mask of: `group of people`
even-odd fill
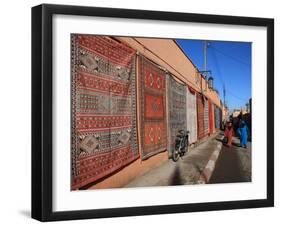
[[[248,127],[243,119],[239,119],[238,126],[237,130],[236,131],[237,134],[240,139],[240,146],[244,148],[247,148],[248,138],[249,131]],[[228,147],[231,147],[232,143],[232,139],[235,134],[235,133],[232,122],[230,121],[229,120],[226,124],[224,132],[224,136],[225,142]]]

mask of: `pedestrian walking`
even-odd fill
[[[248,128],[244,120],[241,120],[238,130],[238,133],[240,137],[240,143],[241,147],[247,148],[248,136]]]
[[[231,122],[227,122],[227,124],[225,128],[224,134],[225,138],[227,141],[225,142],[228,147],[230,147],[232,144],[232,138],[234,134],[234,130],[233,129],[232,124]]]

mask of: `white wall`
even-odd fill
[[[0,225],[37,225],[37,221],[30,219],[30,199],[31,137],[30,112],[31,106],[31,78],[30,74],[31,22],[30,7],[42,2],[36,0],[22,1],[10,1],[1,2],[1,21],[0,50],[1,63],[0,98],[1,108],[0,115],[1,122],[0,126],[1,140],[0,185]],[[281,61],[280,50],[281,31],[280,26],[281,16],[278,1],[271,0],[263,1],[247,1],[243,0],[229,1],[218,0],[206,1],[199,0],[193,1],[182,1],[178,0],[168,1],[158,1],[144,0],[140,1],[120,0],[93,1],[79,0],[67,1],[48,1],[48,3],[81,5],[86,5],[106,7],[133,8],[152,10],[177,11],[197,13],[224,14],[242,16],[267,17],[275,18],[275,62]],[[249,224],[254,225],[267,224],[271,222],[278,222],[281,209],[280,185],[281,165],[278,160],[281,156],[280,152],[281,144],[277,137],[281,137],[281,131],[276,129],[275,163],[276,161],[275,173],[276,207],[272,208],[194,213],[138,217],[90,220],[54,223],[62,225],[71,225],[75,224],[86,225],[150,225],[157,224],[172,225],[176,223],[183,224],[203,225],[207,224],[226,225]],[[281,115],[281,109],[280,105],[281,91],[276,89],[275,98],[275,115]],[[275,76],[275,84],[280,84],[280,64],[276,64]],[[275,120],[275,128],[281,127],[280,117]]]

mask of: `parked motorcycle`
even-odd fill
[[[179,130],[177,135],[176,138],[175,143],[175,147],[173,151],[172,156],[173,161],[178,161],[179,157],[183,156],[184,154],[188,152],[189,138],[189,131],[181,130]]]

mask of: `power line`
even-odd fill
[[[251,68],[251,65],[245,62],[240,60],[240,59],[237,58],[232,56],[225,53],[213,46],[210,47],[219,53],[227,57],[228,57],[233,60],[246,66],[250,68]]]
[[[223,88],[223,102],[225,106],[226,104],[226,88],[225,83],[221,75],[221,71],[218,63],[217,57],[215,52],[211,49],[212,50],[211,53],[213,57],[215,65],[216,68],[218,73],[217,72],[218,76],[218,77],[222,84]]]
[[[224,97],[225,99],[225,94],[226,92],[230,95],[238,100],[245,102],[247,102],[249,101],[245,99],[238,96],[228,89],[226,91],[226,88],[224,80],[221,74],[221,71],[219,66],[217,57],[216,52],[218,52],[236,61],[239,61],[239,63],[242,63],[248,65],[246,66],[250,66],[246,63],[238,60],[237,59],[222,52],[216,48],[212,45],[208,46],[214,51],[210,51],[212,54],[214,61],[215,66],[217,70],[217,73],[218,77],[222,84],[224,92]]]
[[[247,102],[249,101],[243,98],[239,97],[235,94],[229,90],[228,89],[228,93],[232,96],[235,97],[235,98],[245,102]]]
[[[221,82],[224,87],[225,85],[225,83],[221,75],[221,71],[219,66],[217,57],[214,51],[211,51],[214,61],[215,65],[216,68],[218,73],[217,72],[218,77]]]

